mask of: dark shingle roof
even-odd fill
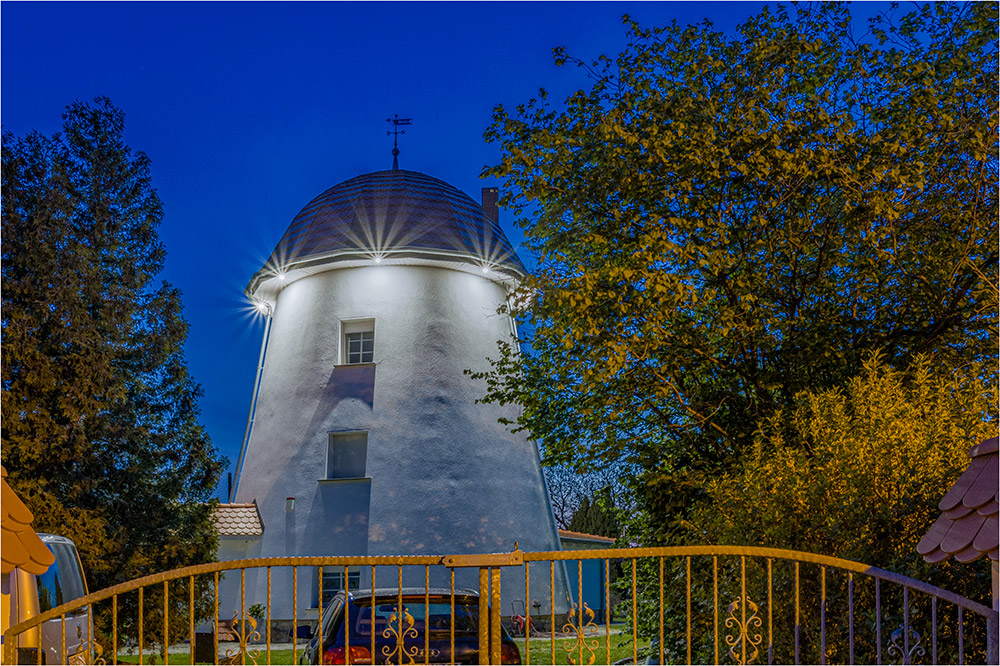
[[[499,225],[488,219],[480,205],[458,189],[440,180],[418,172],[403,170],[389,170],[357,176],[327,190],[311,201],[295,217],[260,274],[283,270],[287,267],[307,265],[313,260],[324,258],[324,263],[383,254],[387,256],[445,256],[479,266],[485,266],[523,275],[524,267]]]
[[[955,484],[942,499],[939,504],[942,514],[919,543],[916,550],[930,563],[942,562],[953,555],[958,562],[971,562],[987,554],[994,561],[998,560],[998,536],[1000,532],[998,517],[1000,494],[1000,457],[998,453],[1000,438],[990,438],[973,447],[970,452],[971,462]]]

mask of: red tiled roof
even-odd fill
[[[2,510],[0,517],[0,536],[2,536],[2,553],[0,571],[4,576],[8,574],[15,568],[20,568],[31,574],[38,575],[43,574],[54,561],[54,555],[36,534],[31,526],[33,515],[6,482],[7,471],[0,465],[0,506]]]
[[[253,502],[244,504],[222,504],[218,505],[213,515],[219,536],[254,537],[262,535],[264,528],[257,504]]]
[[[607,537],[559,529],[558,532],[558,536],[562,538],[584,540],[609,543],[614,543],[616,539]]]
[[[953,556],[960,562],[971,562],[987,554],[994,561],[998,561],[998,539],[1000,535],[998,520],[1000,493],[1000,454],[998,454],[1000,438],[990,438],[973,447],[969,454],[971,461],[959,479],[938,504],[942,514],[919,543],[916,550],[929,563],[939,563]]]

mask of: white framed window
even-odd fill
[[[322,581],[323,597],[324,605],[328,604],[331,599],[338,593],[345,589],[344,584],[345,584],[343,567],[323,567]],[[356,591],[360,589],[360,570],[349,570],[347,576],[347,587],[348,591]],[[318,588],[316,597],[318,597]]]
[[[345,433],[329,433],[329,440],[326,475],[327,479],[365,478],[367,451],[367,432],[347,432]]]
[[[342,338],[341,343],[341,363],[346,365],[374,363],[374,319],[341,321]]]

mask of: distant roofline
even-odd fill
[[[617,540],[614,538],[560,529],[558,533],[559,538],[575,539],[605,543],[613,543]]]

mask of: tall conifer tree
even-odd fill
[[[214,559],[216,542],[208,503],[224,464],[198,422],[200,388],[188,374],[183,351],[187,330],[178,289],[156,279],[166,255],[156,232],[164,211],[151,182],[149,158],[124,144],[124,113],[103,97],[90,104],[76,102],[66,109],[62,132],[49,138],[35,132],[22,137],[3,135],[2,290],[3,363],[2,368],[2,455],[10,483],[34,512],[36,528],[72,537],[78,545],[92,590],[156,571]]]

